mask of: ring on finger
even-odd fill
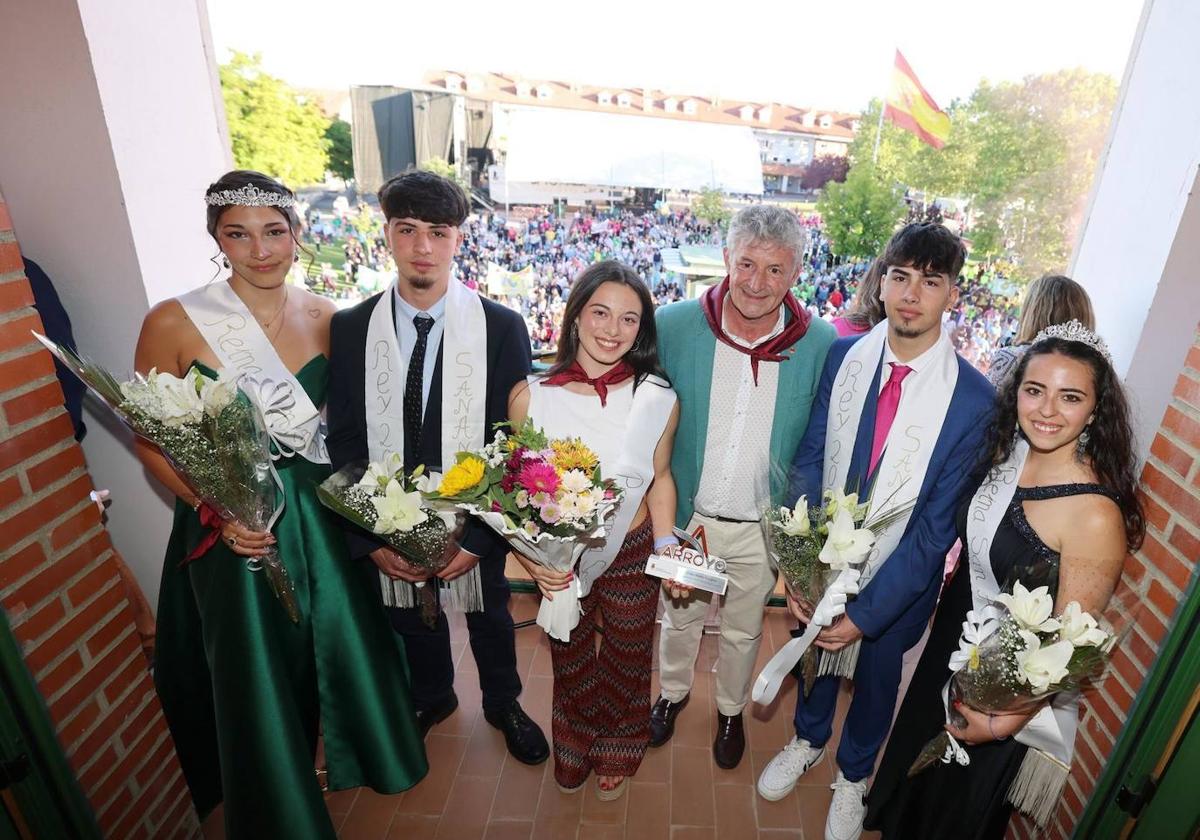
[[[227,541],[230,547],[237,547],[238,543],[238,539],[237,539],[236,535],[232,535],[227,538]]]

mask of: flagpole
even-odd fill
[[[874,167],[877,163],[878,153],[879,151],[884,114],[887,106],[886,97],[880,101],[881,103],[879,119],[877,125],[877,131],[874,143],[872,162]]]
[[[881,139],[881,135],[887,103],[888,94],[891,89],[891,75],[894,71],[895,63],[894,57],[892,67],[889,71],[889,80],[887,90],[881,99],[879,119],[878,119],[876,136],[874,144],[872,162],[873,166],[877,164],[878,153]],[[900,54],[897,48],[897,54]]]

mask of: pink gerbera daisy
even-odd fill
[[[559,477],[553,466],[547,463],[539,461],[532,461],[522,466],[518,479],[519,484],[530,493],[543,492],[552,494],[557,490],[559,483]]]

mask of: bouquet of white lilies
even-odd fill
[[[181,377],[152,369],[146,376],[136,375],[132,380],[121,382],[101,366],[36,333],[37,339],[78,377],[135,433],[157,446],[179,476],[203,503],[225,520],[237,521],[252,531],[269,531],[284,508],[282,489],[272,463],[271,437],[262,407],[252,389],[244,391],[239,388],[240,377],[223,370],[210,378],[193,366]],[[275,546],[265,555],[246,560],[249,571],[263,571],[270,587],[294,623],[301,617],[293,585]]]
[[[437,473],[425,474],[422,466],[406,476],[399,458],[394,456],[385,463],[359,461],[341,468],[318,486],[316,495],[326,507],[363,529],[379,537],[411,564],[434,573],[443,569],[455,556],[465,517],[450,504],[430,500],[427,495],[439,486],[443,477]],[[431,627],[436,622],[439,606],[438,585],[417,584],[422,618]]]
[[[961,728],[968,724],[954,709],[956,701],[986,714],[1031,712],[1053,694],[1064,691],[1074,691],[1102,674],[1117,637],[1075,602],[1068,603],[1060,615],[1053,616],[1054,601],[1046,585],[1029,590],[1019,581],[1013,584],[1011,593],[1003,593],[981,610],[971,610],[963,624],[959,647],[950,658],[949,711],[952,723]],[[962,760],[960,748],[948,732],[941,732],[925,746],[908,772],[909,777],[939,761]]]
[[[876,541],[878,533],[897,517],[904,516],[912,505],[895,507],[875,516],[870,515],[870,503],[859,504],[858,494],[827,489],[824,494],[824,505],[811,508],[805,496],[800,497],[793,508],[782,507],[769,509],[761,520],[769,556],[780,572],[791,595],[813,619],[814,625],[828,625],[835,616],[831,613],[846,604],[846,599],[857,592],[861,569]],[[818,674],[818,650],[808,646],[798,660],[805,695],[809,692]]]

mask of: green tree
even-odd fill
[[[263,72],[259,55],[250,56],[235,51],[227,64],[221,65],[219,72],[234,160],[238,167],[258,170],[293,186],[318,182],[323,179],[327,168],[329,143],[325,135],[329,122],[314,102],[308,102],[284,82]]]
[[[732,210],[726,204],[724,194],[718,189],[714,187],[707,187],[702,189],[692,202],[692,209],[697,218],[716,225],[723,225],[733,216]]]
[[[843,183],[829,182],[817,203],[817,210],[821,215],[835,254],[851,258],[870,258],[879,254],[904,213],[905,204],[898,190],[880,178],[875,168],[867,162],[853,164]]]
[[[976,257],[1011,259],[1019,279],[1030,279],[1048,271],[1063,269],[1081,224],[1087,196],[1115,102],[1117,87],[1113,78],[1075,68],[994,85],[983,81],[966,101],[950,102],[951,132],[943,149],[934,149],[909,132],[885,121],[879,135],[877,178],[924,192],[928,196],[960,197],[968,202],[971,224],[966,233]],[[872,161],[881,103],[876,99],[862,115],[860,131],[848,150],[853,165]]]
[[[351,128],[350,124],[340,119],[333,119],[326,130],[325,138],[328,143],[328,168],[336,176],[344,180],[352,180],[355,176],[354,172]]]
[[[431,172],[454,181],[461,187],[470,194],[470,185],[468,181],[459,177],[458,173],[455,167],[445,159],[441,157],[432,157],[419,164],[418,168],[423,171]]]

